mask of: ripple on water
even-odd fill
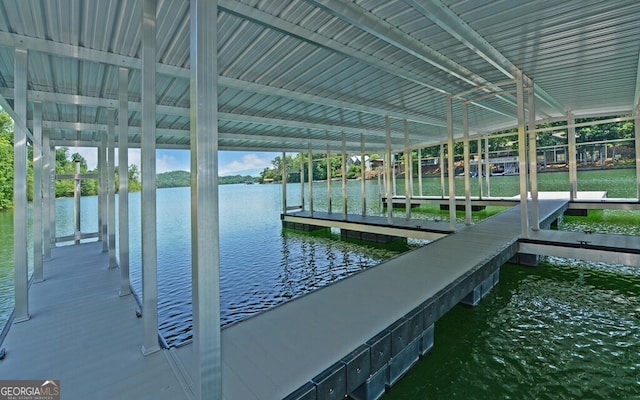
[[[508,265],[503,267],[500,285],[475,309],[457,306],[436,324],[435,346],[431,356],[417,366],[388,394],[387,399],[457,398],[462,399],[614,399],[640,398],[640,320],[638,310],[640,306],[640,289],[626,276],[595,270],[585,272],[574,266],[543,266],[533,270]]]

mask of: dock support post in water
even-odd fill
[[[50,188],[49,209],[49,220],[51,236],[50,237],[50,248],[56,248],[56,218],[55,195],[55,187],[56,179],[55,175],[56,171],[56,151],[55,146],[50,146],[50,157],[49,155],[50,163],[50,169],[49,174],[50,180],[49,184]]]
[[[21,322],[29,319],[28,289],[27,223],[27,129],[26,125],[27,117],[27,86],[28,54],[26,50],[16,49],[15,53],[14,90],[15,94],[14,101],[14,111],[17,119],[14,123],[14,251],[15,315],[14,322]]]
[[[141,50],[142,58],[142,94],[141,125],[141,164],[142,186],[141,200],[142,208],[141,215],[142,249],[142,279],[143,339],[142,354],[148,355],[159,351],[158,336],[157,242],[156,201],[156,55],[156,0],[142,0]]]
[[[450,94],[447,98],[447,127],[448,131],[447,154],[448,176],[449,207],[450,231],[455,232],[456,222],[455,176],[454,151],[453,113],[452,98]]]
[[[74,160],[75,167],[74,190],[74,235],[76,235],[75,244],[80,244],[81,224],[81,182],[80,173],[81,173],[79,160]]]
[[[118,125],[118,161],[119,191],[118,201],[119,209],[118,215],[119,221],[119,262],[121,277],[119,295],[124,296],[130,294],[129,261],[129,208],[128,161],[128,77],[129,69],[121,67],[119,69],[119,102]]]
[[[524,85],[522,72],[516,69],[515,73],[516,81],[517,111],[518,133],[519,174],[520,188],[521,233],[522,237],[527,237],[529,232],[528,213],[527,196],[528,198],[527,181],[527,164],[526,160],[527,156],[526,147],[525,113],[524,104]]]
[[[191,102],[192,106],[191,131],[191,151],[192,241],[193,351],[195,362],[195,399],[222,400],[222,366],[221,357],[219,253],[218,168],[218,95],[217,10],[218,2],[214,0],[191,0],[191,51]]]
[[[34,101],[33,106],[33,134],[34,138],[33,143],[33,218],[33,264],[34,262],[33,278],[34,282],[40,282],[44,280],[43,269],[43,208],[42,185],[43,170],[42,165],[42,102]]]

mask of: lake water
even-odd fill
[[[552,259],[535,269],[503,265],[500,283],[476,308],[456,307],[436,323],[435,346],[431,355],[422,361],[385,396],[389,399],[474,398],[480,399],[509,398],[517,399],[640,398],[640,278],[638,269],[560,259]],[[280,223],[281,185],[225,185],[220,188],[221,314],[224,324],[229,324],[374,265],[422,243],[412,242],[405,246],[376,246],[342,240],[336,233],[311,234],[282,230]],[[158,261],[160,330],[170,344],[179,344],[190,337],[190,290],[189,191],[186,187],[158,190]],[[637,212],[595,211],[588,218],[567,217],[560,228],[640,235],[640,217]],[[8,212],[0,215],[0,326],[4,323],[13,305],[12,215]],[[635,197],[635,170],[581,172],[580,190],[607,190],[610,197]],[[133,287],[140,288],[140,193],[132,193],[130,197],[131,272]],[[56,203],[59,235],[71,233],[73,200],[60,198]],[[491,179],[491,195],[518,195],[518,177],[497,177]],[[97,231],[97,197],[85,197],[83,201],[83,231]],[[564,173],[540,174],[541,190],[566,190],[568,178]],[[377,181],[367,181],[368,214],[383,215]],[[360,213],[360,181],[348,182],[349,212]],[[449,213],[425,206],[412,211],[412,217],[447,220]],[[314,183],[314,209],[326,210],[326,183]],[[429,178],[424,181],[424,194],[440,194],[440,178]],[[290,184],[288,188],[288,205],[300,204],[300,185]],[[340,212],[341,182],[333,182],[333,212]],[[501,210],[495,207],[473,216],[477,221]],[[398,193],[403,193],[403,181],[398,180]],[[404,211],[395,211],[395,216],[404,217]]]

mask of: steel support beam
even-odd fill
[[[305,203],[304,176],[304,153],[300,152],[299,154],[300,160],[300,186],[301,204],[301,208],[303,211],[305,207]]]
[[[42,102],[36,101],[33,104],[33,119],[34,121],[32,134],[34,138],[33,145],[33,194],[32,217],[33,257],[33,278],[34,282],[40,282],[44,280],[43,265],[43,194],[42,183],[43,179],[42,140]]]
[[[80,167],[81,167],[79,160],[74,160],[75,176],[73,180],[74,190],[74,235],[79,237],[81,233],[81,196],[82,198],[81,189],[81,184],[82,180]],[[75,244],[80,244],[80,240],[79,238],[75,240]]]
[[[528,102],[528,131],[529,147],[529,171],[530,187],[532,202],[532,217],[531,226],[532,230],[536,231],[540,229],[539,220],[539,210],[537,166],[537,134],[534,132],[536,128],[535,105],[535,95],[533,81],[529,79]]]
[[[192,209],[192,270],[194,338],[195,380],[195,399],[222,400],[222,373],[220,311],[220,283],[218,163],[218,101],[218,86],[217,1],[213,0],[191,0],[191,101],[192,107],[191,130],[191,168],[192,174],[191,187]]]
[[[417,159],[418,179],[418,196],[422,196],[423,194],[423,184],[422,157],[422,148],[418,148],[417,150],[417,154],[418,160]]]
[[[482,139],[478,137],[477,142],[477,167],[478,189],[478,193],[479,199],[483,199],[483,191],[482,178],[483,174],[482,151]]]
[[[468,113],[468,106],[466,102],[463,102],[462,107],[463,138],[463,154],[464,176],[465,208],[465,225],[471,225],[472,221],[472,209],[470,195],[470,161],[469,138]]]
[[[119,296],[125,296],[131,294],[129,273],[130,267],[129,228],[129,211],[128,156],[128,79],[129,69],[121,67],[118,72],[119,84],[118,129],[118,175],[119,179],[118,202],[119,256],[120,278],[120,283]]]
[[[160,350],[158,342],[158,303],[157,270],[156,176],[156,74],[156,0],[142,0],[142,22],[141,33],[142,75],[141,156],[142,191],[141,195],[142,269],[143,339],[142,353],[147,356]]]
[[[439,160],[440,172],[441,195],[442,198],[445,198],[446,193],[445,186],[445,170],[446,168],[444,162],[445,159],[444,144],[440,144]]]
[[[332,176],[331,171],[331,164],[330,147],[328,143],[327,146],[326,155],[327,159],[326,166],[327,188],[327,205],[328,213],[332,213],[332,203],[331,180]]]
[[[282,155],[282,161],[281,165],[282,171],[281,170],[282,176],[282,214],[287,214],[287,181],[288,175],[286,159],[286,154],[283,150]]]
[[[107,133],[107,218],[109,257],[109,268],[115,268],[118,266],[116,254],[116,223],[115,200],[115,150],[115,110],[110,107],[107,111],[108,128]]]
[[[107,176],[108,169],[107,162],[107,139],[106,134],[102,134],[101,141],[98,147],[98,165],[99,169],[98,190],[98,204],[100,240],[102,243],[102,252],[108,252],[108,228],[107,223],[108,219],[107,200],[107,190],[108,186],[107,181],[108,177]]]
[[[634,118],[635,134],[635,145],[636,181],[637,189],[636,198],[640,203],[640,113],[636,113]]]
[[[577,161],[576,142],[575,119],[572,112],[568,111],[567,115],[568,133],[567,137],[568,143],[568,157],[569,179],[569,184],[570,200],[572,201],[576,199],[577,195]]]
[[[348,213],[347,204],[347,198],[346,177],[347,171],[346,164],[347,160],[346,145],[346,136],[344,132],[342,134],[342,208],[343,220],[347,220],[347,211]]]
[[[409,144],[409,133],[407,120],[405,118],[404,123],[404,135],[405,147],[404,151],[405,175],[405,205],[406,219],[409,220],[411,219],[411,208],[412,186],[412,179],[413,175],[412,164],[411,150]]]
[[[52,198],[51,193],[52,184],[51,179],[51,153],[49,135],[49,130],[43,130],[42,144],[43,160],[43,193],[42,197],[43,213],[42,217],[43,221],[43,254],[44,260],[49,260],[51,257],[51,245],[52,233],[50,219],[51,221],[51,208],[50,203]]]
[[[313,201],[313,159],[312,148],[311,143],[309,143],[308,150],[308,155],[309,159],[308,166],[308,174],[309,180],[308,178],[309,201],[309,211],[311,216],[313,217],[314,208]]]
[[[521,235],[526,238],[529,232],[528,211],[528,205],[527,201],[528,195],[527,185],[528,181],[527,176],[527,145],[525,123],[524,86],[522,73],[518,70],[515,70],[516,79],[517,105],[518,140],[519,168],[520,208],[521,206]]]
[[[449,217],[450,219],[450,230],[455,232],[456,224],[456,210],[455,187],[455,175],[454,152],[454,142],[453,119],[453,112],[452,97],[450,94],[447,98],[447,114],[448,136],[447,148],[448,182]]]
[[[392,169],[391,162],[392,164],[391,145],[391,136],[389,116],[387,115],[385,119],[386,145],[384,167],[385,165],[385,178],[386,176],[385,185],[386,196],[387,216],[387,223],[392,225],[393,221],[393,209],[392,198],[393,196],[391,188],[392,178],[391,180]]]
[[[27,187],[27,129],[25,124],[14,124],[14,236],[14,258],[15,312],[14,323],[29,320],[28,283],[28,277],[27,228],[28,224]],[[14,89],[15,93],[14,110],[17,117],[23,121],[27,121],[27,93],[28,71],[28,54],[26,50],[15,49]]]
[[[491,197],[490,184],[491,169],[490,160],[490,152],[489,137],[485,138],[485,172],[486,170],[485,180],[487,192],[487,197]]]
[[[367,214],[366,209],[367,205],[366,196],[366,173],[365,150],[365,141],[364,136],[362,133],[360,137],[361,141],[361,147],[360,151],[361,163],[361,197],[362,202],[361,204],[362,210],[362,214],[363,218]]]
[[[49,217],[50,217],[49,222],[51,234],[50,248],[56,247],[56,238],[57,234],[56,227],[56,216],[55,195],[56,181],[55,177],[56,167],[56,151],[55,146],[50,145],[50,172],[49,170],[50,184]]]

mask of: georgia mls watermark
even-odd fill
[[[60,380],[0,380],[0,400],[60,400]]]

